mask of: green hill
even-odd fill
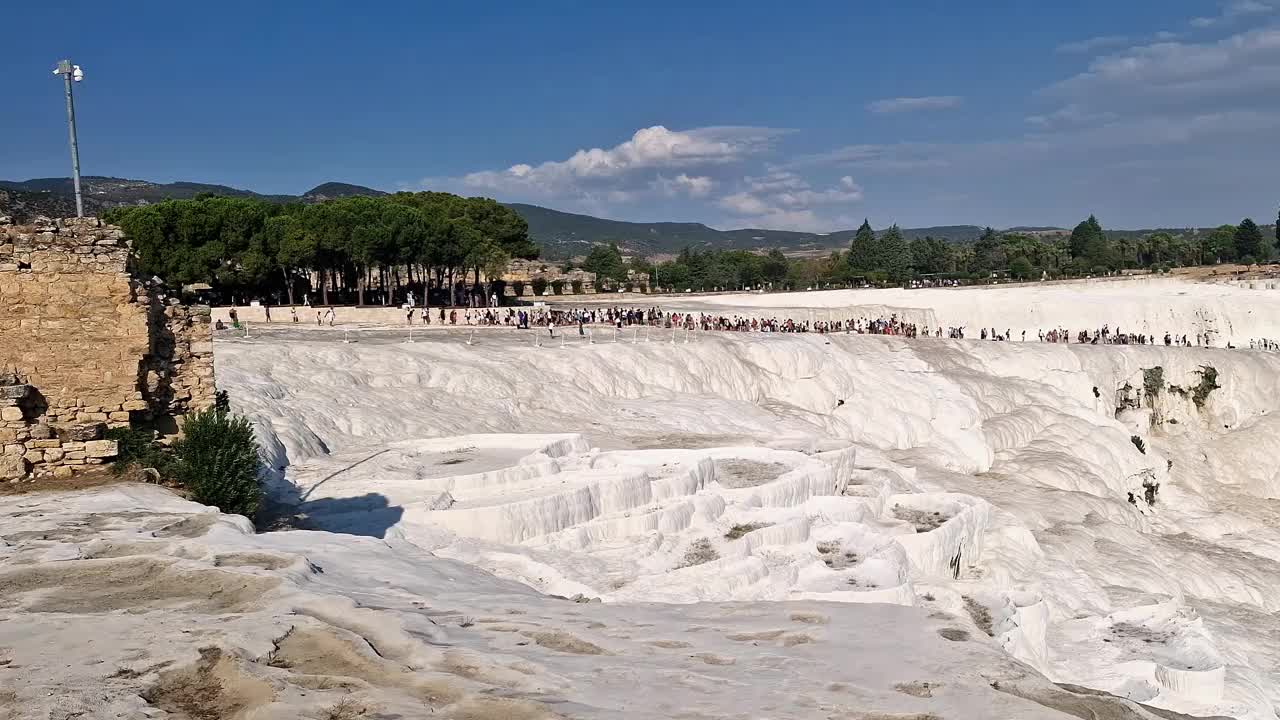
[[[701,223],[641,222],[620,221],[554,210],[538,206],[518,203],[506,204],[529,222],[530,236],[544,248],[545,255],[555,258],[586,254],[594,243],[616,243],[626,254],[647,255],[678,252],[686,247],[697,249],[754,249],[778,247],[791,251],[816,251],[847,247],[856,231],[851,229],[828,233],[818,233],[757,229],[717,230]],[[976,225],[902,229],[908,240],[929,235],[957,242],[968,242],[977,238],[984,230]]]

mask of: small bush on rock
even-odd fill
[[[1153,403],[1155,399],[1164,388],[1165,386],[1162,366],[1155,367],[1143,370],[1144,382],[1144,394],[1149,403]]]
[[[1199,372],[1201,376],[1201,381],[1193,390],[1192,397],[1193,401],[1198,408],[1203,408],[1211,391],[1221,388],[1216,382],[1218,374],[1214,366],[1204,365]]]
[[[120,476],[131,468],[154,468],[163,479],[172,475],[173,457],[156,445],[153,437],[154,433],[129,427],[109,428],[104,435],[105,439],[117,441],[118,453],[111,466],[112,473]]]
[[[1131,441],[1141,454],[1146,454],[1145,443],[1141,437],[1137,435],[1131,435]]]
[[[183,425],[184,437],[174,445],[174,476],[191,494],[192,499],[203,504],[217,506],[222,512],[252,516],[258,508],[262,494],[259,478],[259,463],[258,449],[248,420],[218,408],[190,414]]]
[[[719,558],[718,554],[708,538],[699,538],[688,546],[681,562],[676,568],[685,568],[703,564],[713,561]]]

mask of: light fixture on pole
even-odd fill
[[[53,74],[63,76],[65,86],[70,146],[73,169],[73,179],[77,217],[83,217],[83,206],[81,190],[80,172],[72,86],[74,82],[82,82],[84,75],[79,65],[73,65],[69,60],[65,59],[59,62]]]

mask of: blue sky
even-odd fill
[[[871,218],[873,224],[1071,224],[1093,211],[1109,227],[1218,224],[1249,216],[1271,223],[1280,197],[1275,169],[1280,155],[1280,0],[1208,0],[1029,2],[885,2],[589,3],[301,2],[110,3],[98,2],[19,3],[7,12],[8,31],[0,64],[0,179],[67,174],[61,86],[49,72],[58,58],[69,55],[87,71],[77,95],[83,173],[134,178],[217,182],[264,192],[297,193],[330,179],[389,189],[445,189],[624,219],[700,221],[716,226],[833,230]]]

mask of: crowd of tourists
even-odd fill
[[[896,314],[878,318],[851,317],[844,319],[807,320],[664,310],[656,305],[646,308],[622,307],[587,308],[525,307],[436,307],[402,307],[407,325],[472,326],[496,326],[523,329],[540,328],[554,336],[557,329],[585,335],[588,328],[603,325],[618,329],[638,327],[728,332],[847,334],[883,335],[910,338],[934,338],[965,339],[965,326],[927,327],[902,319]],[[1198,332],[1194,336],[1123,331],[1108,324],[1091,331],[1060,328],[1038,330],[1030,339],[1026,330],[979,328],[978,339],[1001,342],[1008,341],[1101,345],[1158,345],[1186,347],[1214,347],[1213,332]],[[306,307],[308,311],[315,309],[317,325],[333,325],[337,318],[332,306],[323,310]],[[1250,340],[1249,349],[1280,351],[1280,343],[1267,339]],[[301,322],[296,309],[290,307],[290,323]],[[234,327],[241,326],[234,307],[229,316]],[[266,309],[266,322],[271,323],[270,309]]]

